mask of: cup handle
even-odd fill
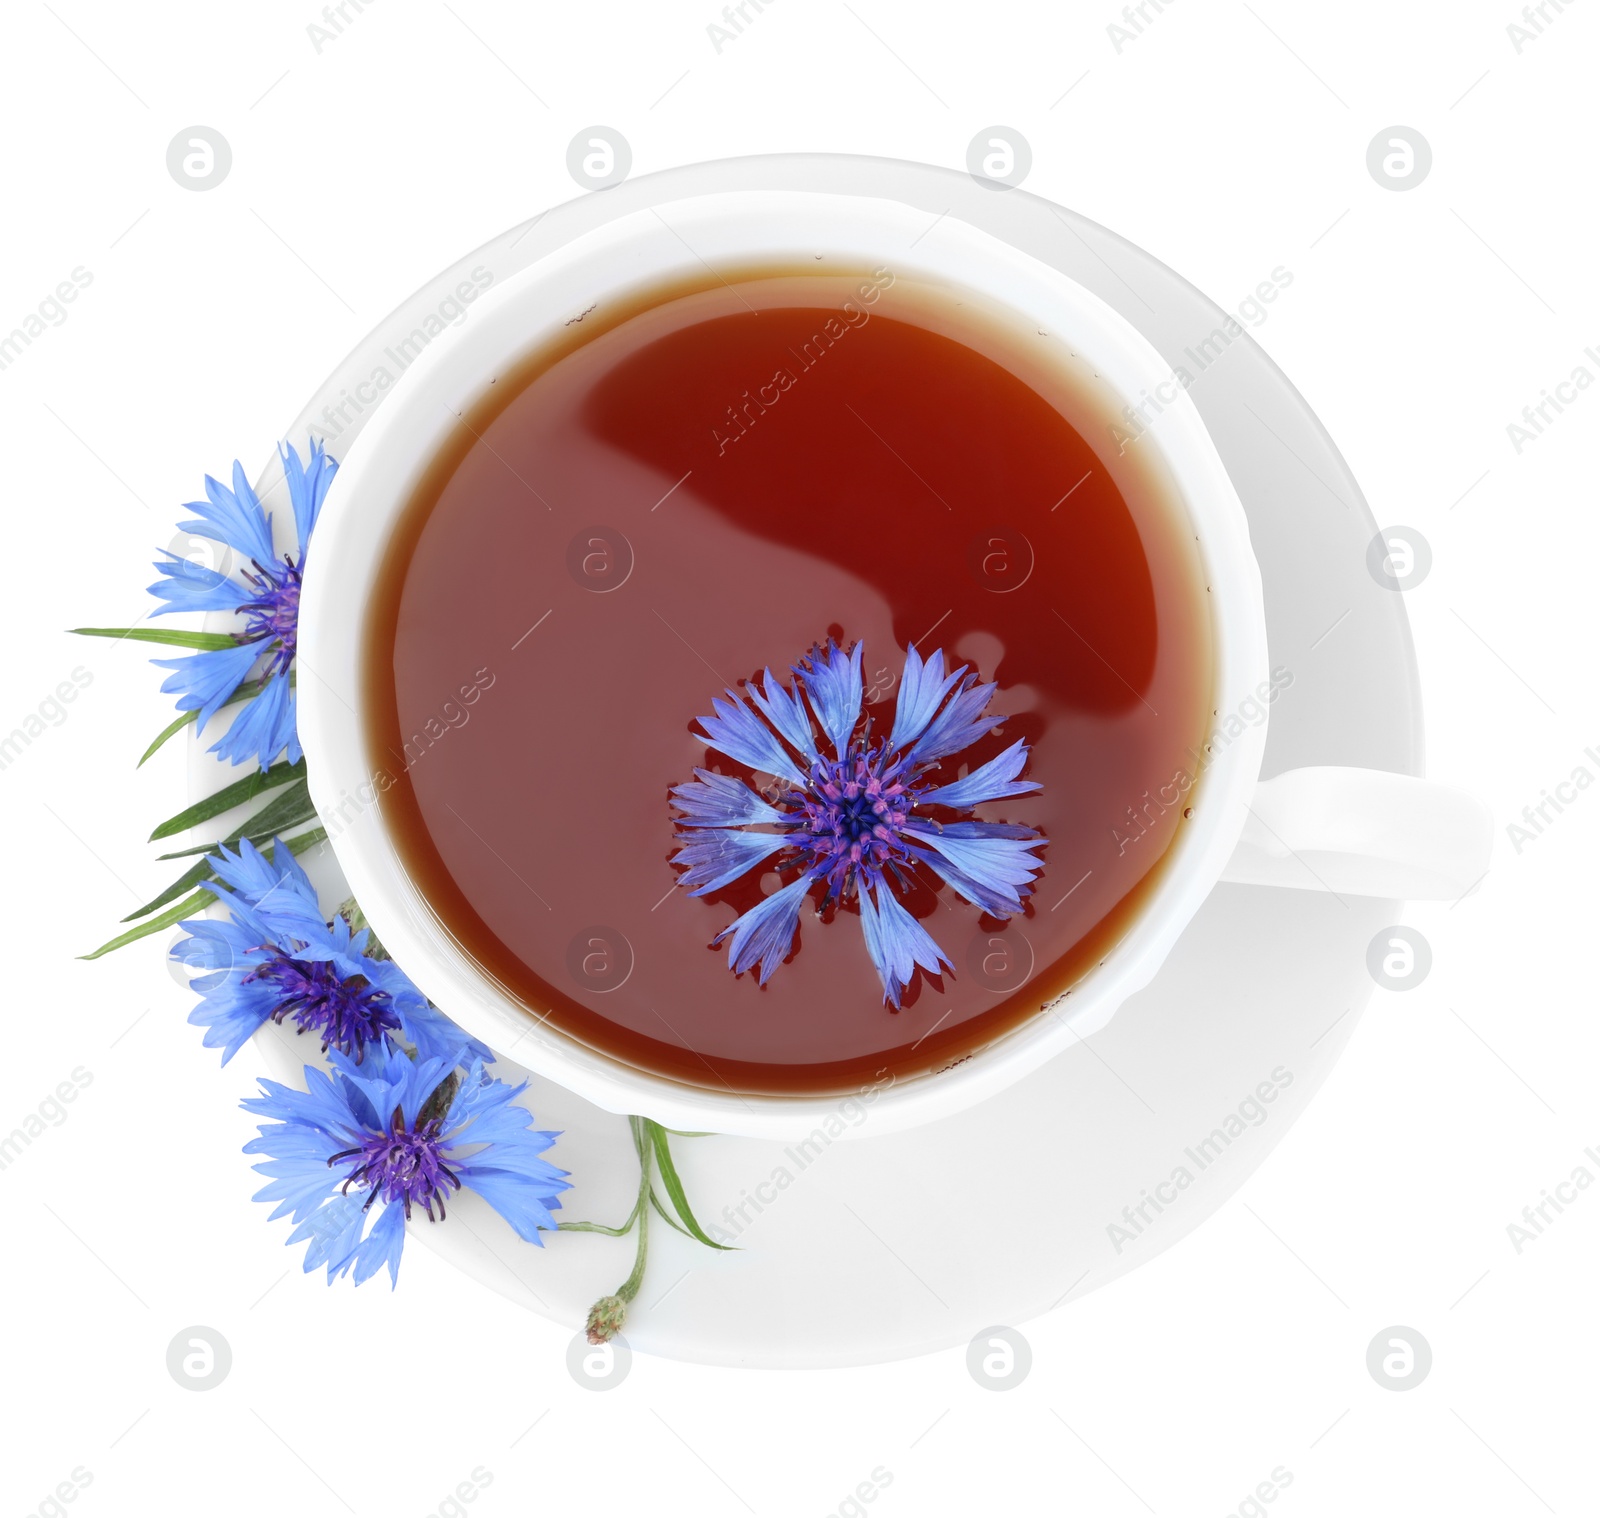
[[[1220,879],[1228,882],[1330,890],[1336,893],[1400,899],[1456,900],[1474,888],[1489,869],[1494,824],[1485,805],[1465,793],[1409,775],[1352,767],[1314,766],[1289,771],[1258,784],[1240,841]]]

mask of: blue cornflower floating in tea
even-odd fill
[[[306,463],[289,444],[279,450],[294,521],[294,552],[275,554],[272,521],[235,460],[231,489],[207,475],[206,500],[187,504],[197,519],[180,524],[180,530],[224,544],[250,561],[240,579],[170,553],[155,566],[163,577],[148,589],[165,603],[153,615],[200,611],[233,611],[243,616],[245,624],[228,645],[154,664],[172,670],[161,690],[178,696],[177,709],[197,712],[201,730],[223,706],[241,697],[253,680],[257,688],[245,707],[211,749],[232,764],[255,760],[265,771],[281,753],[297,763],[302,755],[295,722],[295,697],[291,675],[296,654],[301,583],[309,540],[337,465],[314,440]]]
[[[798,684],[785,688],[767,668],[761,685],[713,699],[713,715],[697,719],[708,746],[780,785],[770,801],[740,778],[702,769],[670,794],[681,815],[674,863],[685,867],[677,883],[699,896],[720,889],[770,860],[780,874],[793,867],[800,872],[722,931],[735,975],[758,965],[763,986],[790,952],[804,901],[820,885],[819,910],[853,902],[887,1002],[897,1009],[918,967],[933,975],[953,964],[898,897],[912,887],[914,866],[923,864],[961,896],[992,917],[1020,914],[1042,863],[1035,852],[1046,840],[1032,827],[953,816],[989,801],[1018,797],[1041,789],[1019,777],[1028,759],[1028,743],[1020,739],[966,776],[941,784],[932,772],[991,732],[1005,718],[986,709],[995,689],[964,665],[948,674],[942,648],[925,661],[909,646],[889,737],[875,738],[870,718],[863,724],[862,643],[846,652],[831,642],[792,667]]]

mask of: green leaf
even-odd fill
[[[213,877],[213,872],[208,861],[201,859],[154,899],[123,918],[122,922],[129,922],[154,911]]]
[[[171,645],[195,650],[212,651],[237,647],[239,642],[232,634],[157,628],[82,628],[68,629],[71,634]]]
[[[231,784],[161,823],[150,835],[150,842],[174,835],[246,802],[264,791],[302,778],[306,772],[304,759],[295,764],[277,763],[265,772],[257,771]]]
[[[325,827],[319,826],[293,837],[281,839],[295,857],[327,840],[328,834]],[[269,850],[267,855],[275,861],[275,850]]]
[[[185,918],[193,916],[202,911],[215,899],[211,893],[201,890],[160,915],[113,939],[92,952],[79,957],[85,960],[93,960],[133,942],[157,932]]]
[[[664,1209],[653,1187],[650,1194],[650,1202],[657,1214],[670,1226],[687,1237],[693,1237],[688,1230]]]
[[[296,780],[225,839],[208,844],[161,855],[161,859],[183,858],[214,851],[224,844],[235,850],[241,840],[246,838],[259,847],[276,833],[283,832],[312,820],[316,815],[305,780]]]
[[[187,726],[193,725],[198,716],[198,709],[181,714],[154,739],[137,763],[136,768],[140,767],[164,745],[166,741]]]
[[[95,959],[203,910],[216,899],[210,891],[200,890],[167,912],[114,939],[90,954],[81,957],[85,959]],[[327,840],[327,829],[318,826],[298,835],[281,839],[293,855],[299,855]],[[139,909],[141,913],[152,909],[164,900],[170,891],[149,906]],[[209,867],[203,859],[195,868],[205,867],[209,876]],[[275,860],[275,849],[267,852]]]
[[[662,1179],[675,1210],[690,1234],[706,1246],[726,1251],[734,1247],[719,1243],[708,1236],[695,1218],[672,1159],[667,1133],[659,1124],[644,1118],[642,1122],[652,1144]]]

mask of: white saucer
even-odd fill
[[[1108,1027],[987,1105],[905,1134],[834,1141],[808,1155],[774,1142],[718,1137],[675,1141],[687,1189],[702,1221],[735,1240],[738,1252],[714,1253],[657,1224],[646,1281],[625,1330],[633,1349],[688,1361],[768,1367],[866,1364],[948,1348],[995,1324],[1015,1325],[1090,1292],[1171,1245],[1222,1205],[1282,1138],[1332,1068],[1374,987],[1364,961],[1369,940],[1398,916],[1397,903],[1225,884],[1214,892],[1151,987],[1128,1003]],[[498,280],[604,220],[691,195],[753,187],[873,194],[970,221],[1067,273],[1111,303],[1196,382],[1191,391],[1244,502],[1264,577],[1272,661],[1295,675],[1273,708],[1264,777],[1301,765],[1353,765],[1421,774],[1421,711],[1412,646],[1401,598],[1368,575],[1365,554],[1377,528],[1349,471],[1303,399],[1246,335],[1233,336],[1199,375],[1189,355],[1229,318],[1170,269],[1103,228],[1020,190],[995,192],[960,171],[840,155],[787,155],[696,165],[620,184],[559,207],[479,248],[405,302],[350,354],[283,435],[299,443],[314,429],[338,458],[382,396],[367,383],[396,347],[480,265]],[[614,1289],[631,1267],[633,1241],[564,1233],[535,1250],[468,1194],[443,1225],[413,1224],[411,1232],[480,1283],[576,1331],[595,1298]],[[626,1122],[535,1076],[529,1096],[540,1125],[565,1131],[552,1157],[574,1172],[565,1217],[619,1223],[630,1207],[638,1173]],[[295,1080],[308,1044],[269,1024],[257,1043],[274,1076]],[[305,859],[329,903],[344,895],[326,845]],[[221,768],[192,744],[191,781],[197,797],[217,788]],[[323,411],[342,402],[351,423],[335,435]]]

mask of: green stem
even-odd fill
[[[637,1225],[638,1237],[633,1270],[615,1292],[598,1300],[591,1309],[585,1326],[589,1341],[598,1344],[608,1341],[620,1330],[643,1281],[648,1256],[650,1213],[653,1208],[668,1225],[716,1250],[731,1248],[712,1239],[694,1217],[671,1155],[667,1128],[649,1119],[635,1115],[628,1120],[640,1166],[639,1191],[626,1223],[617,1228],[590,1222],[565,1222],[557,1225],[559,1230],[598,1233],[614,1237],[624,1236]],[[655,1189],[657,1171],[673,1210],[669,1212]]]

